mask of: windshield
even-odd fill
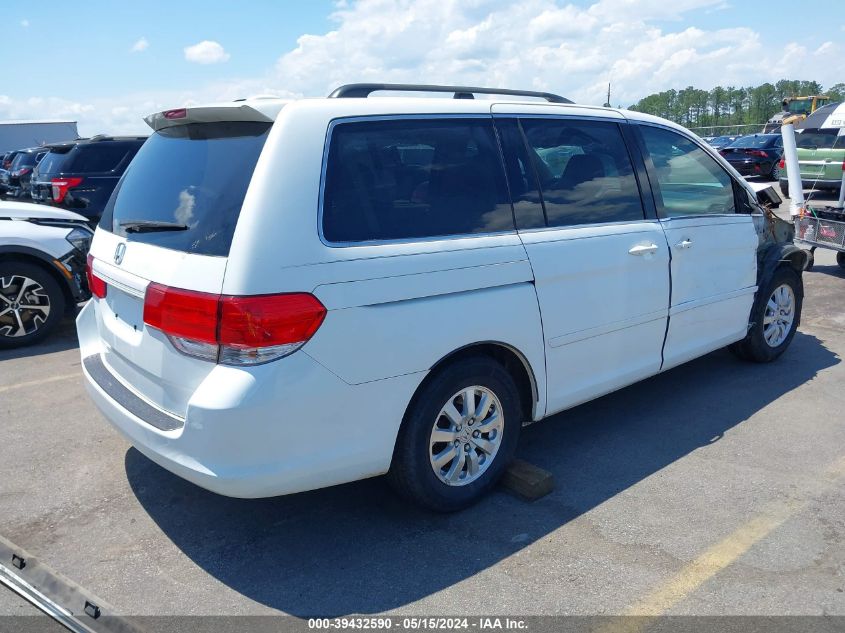
[[[753,135],[751,136],[741,137],[728,146],[731,148],[768,148],[779,144],[780,135]]]
[[[227,256],[242,204],[255,166],[271,127],[270,123],[246,122],[190,123],[164,129],[153,134],[141,148],[126,171],[104,212],[100,227],[135,241],[149,243],[166,248],[205,255]],[[126,231],[127,226],[137,223],[186,226],[185,230]]]
[[[820,130],[810,131],[808,130],[796,135],[796,144],[799,149],[811,149],[809,150],[822,149],[845,148],[845,141],[837,134],[838,130]]]
[[[793,114],[809,114],[812,106],[812,99],[798,99],[791,101],[788,105],[788,111]]]

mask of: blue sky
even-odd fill
[[[140,117],[152,110],[195,102],[269,93],[290,96],[321,96],[340,83],[363,80],[470,83],[553,90],[585,103],[601,103],[607,79],[614,81],[614,102],[627,105],[651,92],[673,87],[754,84],[786,78],[819,80],[824,86],[845,80],[840,74],[845,18],[819,20],[818,15],[841,15],[842,0],[815,0],[811,18],[800,18],[795,0],[519,0],[394,0],[202,2],[108,2],[97,0],[70,5],[52,0],[30,3],[5,1],[0,6],[0,38],[16,72],[0,86],[0,118],[62,117],[78,119],[83,134],[145,131]]]

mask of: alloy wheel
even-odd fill
[[[504,426],[504,414],[498,397],[488,388],[476,385],[468,387],[455,394],[445,403],[434,422],[430,436],[429,453],[431,467],[440,481],[450,486],[463,486],[478,480],[492,463],[501,445]]]
[[[795,316],[795,297],[793,289],[787,284],[782,284],[773,291],[766,305],[763,320],[763,338],[770,347],[775,348],[781,345],[789,336]]]
[[[23,275],[10,275],[0,278],[0,336],[11,338],[23,337],[35,332],[47,321],[51,307],[48,293],[40,283]]]

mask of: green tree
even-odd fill
[[[689,127],[708,128],[715,131],[721,129],[725,131],[727,126],[761,126],[782,108],[782,100],[787,97],[825,94],[817,81],[782,79],[773,84],[768,82],[757,86],[740,87],[732,86],[718,86],[708,91],[689,86],[680,90],[673,89],[650,95],[631,105],[630,109],[663,117]],[[833,101],[845,101],[845,83],[837,83],[829,88],[827,92]]]

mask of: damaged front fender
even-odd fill
[[[766,288],[775,272],[780,266],[789,265],[800,275],[806,268],[810,257],[808,252],[794,245],[793,241],[795,232],[794,225],[774,214],[769,207],[760,207],[761,213],[753,213],[753,220],[758,237],[757,260],[757,288]]]

